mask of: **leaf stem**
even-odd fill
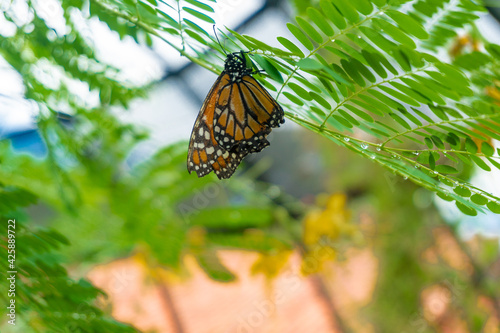
[[[179,31],[181,39],[182,49],[182,51],[185,51],[185,42],[183,34],[182,22],[181,17],[180,0],[177,0],[177,9],[178,15]]]

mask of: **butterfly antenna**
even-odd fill
[[[218,43],[221,47],[222,50],[226,56],[228,55],[226,51],[222,45],[218,37],[215,27],[215,25],[213,25],[213,28],[214,34],[216,38]]]

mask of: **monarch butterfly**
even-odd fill
[[[204,101],[191,133],[188,155],[187,166],[189,173],[195,171],[199,178],[208,174],[213,170],[219,179],[229,178],[246,155],[259,152],[269,144],[267,137],[273,127],[278,127],[284,123],[284,113],[282,108],[258,81],[252,77],[253,71],[248,67],[244,51],[227,54],[224,69],[215,82]]]

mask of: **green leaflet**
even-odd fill
[[[350,1],[344,0],[332,0],[332,1],[335,6],[343,16],[347,18],[350,22],[354,23],[358,22],[359,18],[359,15],[355,8],[352,6]]]
[[[320,4],[321,8],[325,14],[326,17],[330,19],[332,23],[340,29],[344,29],[347,25],[345,20],[343,16],[341,15],[337,9],[332,3],[331,1],[327,0],[320,0]]]
[[[300,17],[296,17],[296,20],[299,25],[302,29],[304,31],[308,34],[309,37],[317,43],[322,43],[323,39],[320,33],[318,33],[312,25],[304,19]]]
[[[334,35],[334,31],[321,12],[316,9],[312,7],[307,8],[307,13],[309,17],[318,27],[324,34],[328,36],[332,36]]]
[[[281,74],[272,63],[268,60],[256,54],[257,55],[253,55],[253,59],[255,59],[259,65],[260,65],[271,78],[280,83],[283,83],[284,81],[281,75]]]
[[[303,46],[304,46],[309,50],[313,50],[314,48],[313,44],[311,42],[301,30],[297,27],[291,23],[287,23],[287,26],[290,32],[294,35],[297,40],[301,42]]]
[[[213,24],[215,24],[215,21],[209,16],[194,9],[187,7],[183,7],[182,9],[186,12],[203,21]]]
[[[430,36],[425,30],[422,25],[410,16],[406,14],[394,10],[390,10],[385,13],[390,17],[397,23],[399,28],[408,33],[411,34],[420,39],[426,39]]]
[[[283,37],[277,37],[277,40],[286,48],[291,52],[296,55],[302,58],[304,55],[300,48],[295,45],[294,43],[287,39]]]
[[[205,11],[213,13],[214,11],[214,9],[210,6],[199,1],[195,0],[184,0],[187,2]]]

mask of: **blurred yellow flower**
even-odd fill
[[[326,198],[322,197],[318,197],[318,202],[325,201],[325,210],[317,209],[309,213],[304,219],[303,236],[303,242],[305,246],[305,252],[303,255],[302,265],[301,269],[303,274],[307,275],[321,271],[325,262],[336,259],[336,252],[332,246],[333,241],[337,240],[344,235],[351,236],[358,230],[355,226],[349,223],[351,215],[349,211],[345,209],[347,197],[343,194],[334,194]]]
[[[286,264],[292,251],[290,250],[278,250],[273,252],[265,253],[260,253],[259,257],[251,267],[251,275],[263,274],[267,278],[265,279],[271,280],[278,276],[280,272]]]
[[[320,239],[326,237],[331,240],[338,238],[341,234],[352,233],[356,229],[349,223],[350,217],[350,212],[345,209],[346,197],[344,194],[333,194],[327,200],[325,210],[316,210],[311,212],[304,218],[303,241],[307,246],[319,243]]]

